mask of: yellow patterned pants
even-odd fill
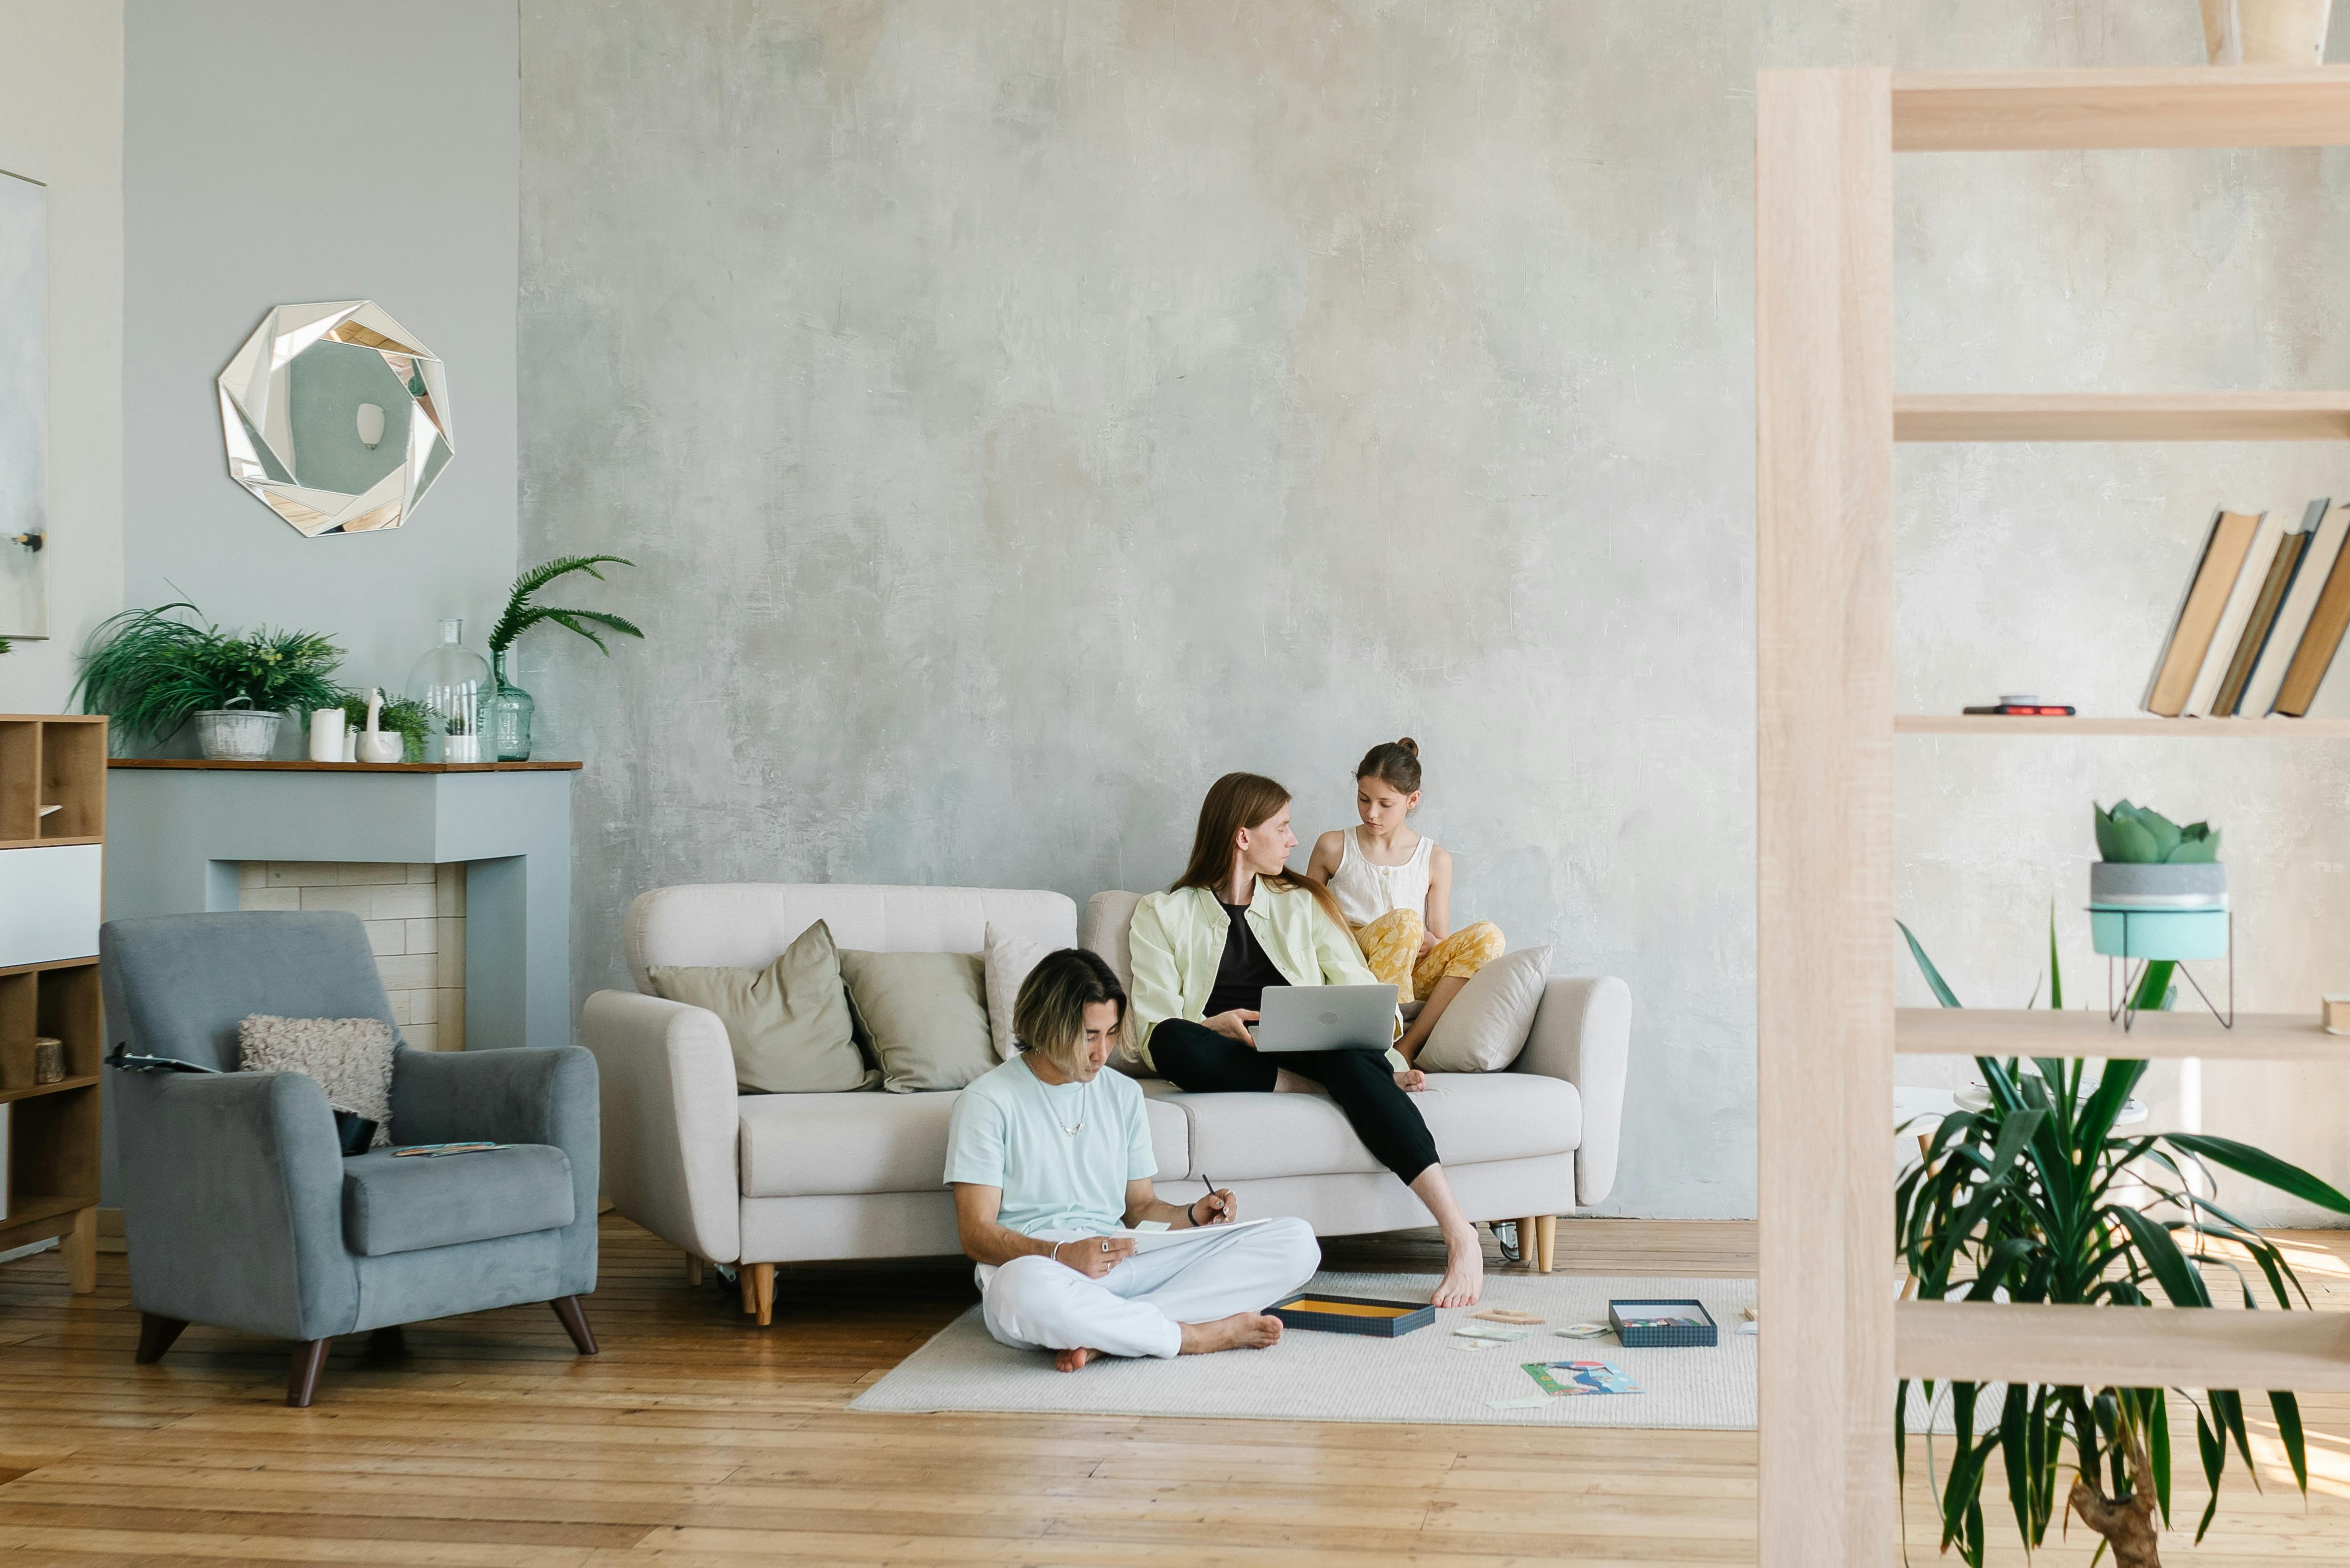
[[[1403,1002],[1423,998],[1440,980],[1449,977],[1467,979],[1505,951],[1504,935],[1492,922],[1479,922],[1464,927],[1437,943],[1424,957],[1418,954],[1426,929],[1420,913],[1399,908],[1354,931],[1370,969],[1381,982],[1396,984]]]

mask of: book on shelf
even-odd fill
[[[2271,715],[2285,678],[2346,538],[2350,538],[2350,505],[2327,503],[2305,551],[2293,583],[2278,612],[2266,646],[2254,669],[2237,711],[2246,717],[2262,717]]]
[[[2304,628],[2283,676],[2270,711],[2290,717],[2306,716],[2350,623],[2350,549],[2338,549],[2329,567]]]
[[[2214,518],[2148,685],[2142,706],[2159,716],[2177,717],[2185,711],[2197,685],[2220,620],[2227,609],[2264,514],[2220,511]]]
[[[2330,507],[2329,498],[2311,502],[2299,526],[2282,535],[2267,566],[2262,585],[2214,695],[2210,711],[2214,716],[2233,716],[2245,712],[2242,702],[2254,671],[2269,645],[2276,620],[2319,526]],[[2261,556],[2256,545],[2252,561],[2257,565]],[[2289,648],[2282,657],[2289,661]]]
[[[2279,514],[2262,512],[2199,670],[2183,713],[2191,717],[2210,717],[2225,711],[2216,706],[2218,695],[2263,587],[2284,534],[2284,518]]]

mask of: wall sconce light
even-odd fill
[[[376,448],[382,438],[384,428],[384,411],[382,408],[372,403],[363,402],[358,406],[356,417],[357,431],[359,439],[366,447],[371,450]]]

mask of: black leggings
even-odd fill
[[[1198,1023],[1170,1018],[1155,1025],[1149,1037],[1149,1051],[1158,1071],[1185,1092],[1270,1092],[1274,1088],[1277,1067],[1284,1067],[1324,1086],[1373,1156],[1408,1184],[1439,1161],[1434,1140],[1409,1094],[1396,1084],[1393,1071],[1382,1053],[1359,1048],[1283,1054],[1276,1061]]]

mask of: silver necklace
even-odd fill
[[[1080,1112],[1079,1118],[1075,1127],[1061,1125],[1058,1120],[1057,1110],[1054,1109],[1048,1095],[1047,1099],[1048,1112],[1054,1122],[1066,1135],[1073,1137],[1083,1130],[1086,1124],[1087,1108],[1089,1105],[1090,1080],[1081,1089],[1077,1097]]]

